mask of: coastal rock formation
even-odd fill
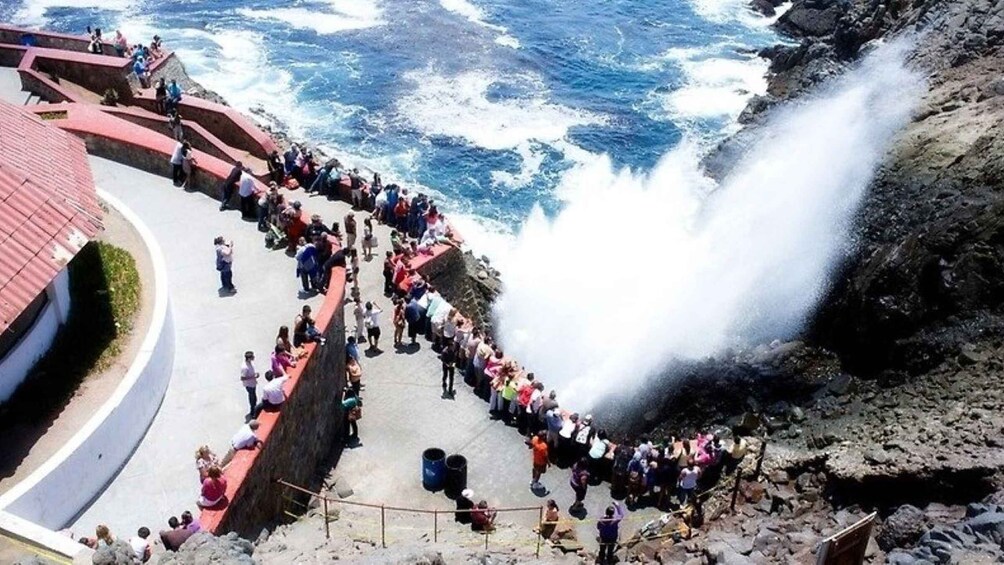
[[[159,565],[198,565],[211,563],[221,565],[254,565],[258,562],[252,558],[255,548],[251,542],[241,538],[232,532],[226,535],[218,537],[205,532],[200,532],[188,539],[177,552],[160,554],[155,562]]]

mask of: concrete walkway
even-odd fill
[[[516,429],[489,418],[487,403],[475,396],[458,371],[455,382],[456,399],[441,399],[441,364],[430,343],[419,337],[419,345],[400,349],[393,348],[392,303],[383,294],[382,262],[390,241],[390,228],[373,222],[379,245],[371,262],[360,259],[362,301],[373,301],[385,311],[381,316],[382,334],[379,355],[360,347],[363,376],[364,418],[359,422],[361,445],[345,450],[333,474],[340,484],[351,486],[355,494],[349,500],[424,509],[453,509],[453,502],[440,493],[428,493],[421,485],[422,452],[432,446],[468,458],[468,486],[475,491],[475,499],[484,499],[496,507],[541,506],[549,497],[557,500],[564,517],[575,496],[568,485],[570,470],[551,467],[541,481],[550,491],[545,495],[530,492],[531,453]],[[352,210],[348,204],[292,190],[286,197],[301,200],[306,209],[322,215],[326,224],[337,221],[344,226],[344,215]],[[611,501],[607,484],[591,487],[586,500],[589,518],[597,518]],[[414,527],[413,521],[428,527],[431,518],[398,513],[387,517],[393,533],[395,525]],[[510,521],[529,528],[537,524],[537,511],[500,515],[500,521]],[[349,516],[365,516],[379,523],[379,511],[346,507]],[[398,539],[430,533],[430,527],[387,534]],[[350,336],[355,324],[350,305],[345,312],[346,334]],[[591,540],[596,534],[591,522],[582,526],[582,539]],[[658,513],[650,509],[639,513],[634,522],[650,519]],[[356,212],[360,241],[366,212]]]
[[[138,449],[105,491],[73,524],[74,533],[92,535],[97,524],[106,523],[117,536],[128,537],[144,524],[155,532],[165,527],[167,518],[188,509],[197,512],[195,502],[200,489],[193,456],[198,445],[209,444],[222,458],[247,409],[246,394],[237,377],[245,349],[257,352],[259,372],[264,373],[278,326],[291,324],[303,303],[319,306],[319,298],[300,299],[293,261],[281,251],[268,251],[255,225],[241,220],[237,211],[218,212],[218,203],[202,194],[174,187],[170,180],[99,158],[90,158],[96,184],[116,196],[144,220],[162,246],[165,255],[177,337],[172,381],[159,412]],[[239,290],[235,296],[220,297],[212,240],[218,234],[235,241],[234,283]]]

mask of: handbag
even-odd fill
[[[360,420],[362,417],[362,407],[356,406],[349,411],[348,417],[349,421],[354,422]]]

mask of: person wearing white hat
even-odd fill
[[[456,500],[456,509],[455,518],[456,522],[463,524],[471,524],[471,512],[474,507],[473,497],[475,493],[470,489],[464,489]]]

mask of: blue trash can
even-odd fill
[[[446,454],[442,449],[436,448],[428,448],[423,453],[423,465],[422,478],[423,486],[426,490],[433,491],[437,491],[442,489],[444,485],[446,477]]]

